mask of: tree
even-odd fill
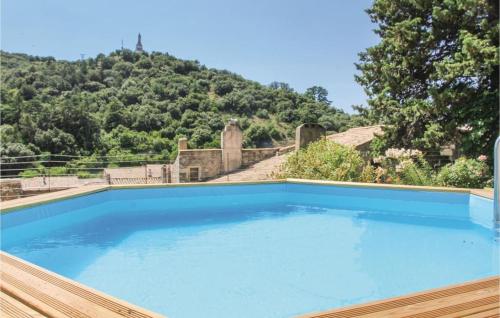
[[[223,96],[231,92],[234,88],[233,84],[231,81],[227,80],[222,80],[224,81],[219,81],[215,82],[214,89],[214,90],[218,96]]]
[[[375,31],[381,42],[360,54],[360,62],[357,66],[361,73],[356,79],[368,92],[371,115],[386,125],[385,137],[388,146],[434,149],[447,142],[461,142],[462,151],[470,155],[492,152],[494,141],[498,133],[499,124],[498,101],[499,97],[498,10],[498,0],[443,1],[439,0],[375,0],[368,12],[372,21],[379,25]],[[470,132],[463,135],[464,128],[471,128]]]
[[[270,131],[268,127],[257,124],[252,124],[245,133],[245,145],[248,146],[262,147],[266,147],[272,144],[272,139]]]
[[[41,149],[45,149],[51,153],[56,154],[77,154],[77,150],[76,143],[74,136],[63,131],[57,128],[44,131],[38,130],[35,136],[35,144]]]
[[[340,111],[308,96],[295,92],[286,83],[274,83],[272,88],[247,80],[236,74],[223,70],[209,69],[195,61],[185,61],[163,53],[137,54],[129,50],[119,50],[108,55],[100,54],[95,58],[72,62],[5,52],[0,52],[2,63],[0,101],[1,125],[10,125],[0,129],[0,136],[3,142],[23,144],[37,152],[65,153],[102,156],[113,154],[155,152],[174,156],[177,139],[182,136],[189,137],[192,147],[220,147],[220,133],[229,118],[238,118],[243,130],[248,130],[247,145],[252,146],[266,147],[283,138],[285,134],[291,135],[297,125],[305,121],[315,122],[324,115],[344,128],[349,120],[338,122],[331,118]]]
[[[270,83],[269,86],[272,89],[279,90],[283,90],[289,92],[293,92],[293,90],[288,83],[280,82],[275,82],[277,81]]]
[[[2,143],[0,145],[0,174],[4,176],[7,175],[15,175],[20,172],[26,169],[32,168],[33,164],[13,164],[20,161],[35,161],[35,153],[33,150],[34,146],[30,144],[28,146],[20,143],[12,142],[7,142],[2,139]],[[21,158],[12,158],[14,157],[23,157]]]
[[[329,105],[332,103],[327,99],[328,95],[328,90],[320,86],[314,86],[309,88],[308,88],[305,93],[306,96],[310,97],[316,101],[322,103]]]

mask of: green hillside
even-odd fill
[[[16,156],[43,153],[82,155],[118,155],[130,153],[153,153],[172,158],[176,152],[176,141],[181,136],[188,137],[192,148],[219,147],[220,132],[229,118],[238,118],[245,135],[245,147],[259,147],[281,144],[293,137],[294,128],[302,122],[319,122],[331,131],[345,130],[353,121],[349,115],[331,106],[327,98],[327,91],[320,87],[313,87],[304,94],[296,93],[285,83],[273,83],[267,86],[246,79],[236,74],[223,70],[210,69],[196,61],[181,60],[165,53],[135,53],[128,49],[75,62],[59,61],[51,57],[39,57],[1,52],[1,112],[2,118],[1,135],[2,139],[1,152],[2,156]]]

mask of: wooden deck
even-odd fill
[[[348,318],[352,317],[373,318],[395,318],[410,317],[414,318],[453,317],[462,317],[479,318],[500,317],[500,277],[492,277],[485,279],[466,283],[427,291],[379,301],[337,309],[335,310],[301,316],[301,318]]]
[[[82,318],[97,317],[158,318],[162,316],[97,291],[0,251],[0,317],[18,318],[41,317]],[[421,318],[444,317],[466,317],[475,318],[500,317],[500,277],[493,277],[476,281],[370,303],[352,306],[325,312],[306,315],[301,318],[345,318],[354,317],[375,318],[382,317],[395,318],[410,317]]]
[[[0,317],[9,317],[24,318],[33,317],[88,318],[92,317],[127,318],[159,318],[163,316],[149,311],[97,291],[44,269],[0,251]]]

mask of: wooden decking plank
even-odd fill
[[[8,274],[2,273],[1,277],[2,283],[1,287],[3,291],[15,296],[16,298],[24,300],[30,307],[35,308],[40,311],[51,317],[70,318],[87,318],[96,317],[96,315],[88,315],[67,303],[72,301],[66,299],[66,295],[63,295],[54,290],[41,288],[40,289],[39,282],[34,281],[26,282],[26,283]],[[49,287],[46,284],[45,287]]]
[[[0,251],[1,275],[1,288],[20,299],[43,312],[55,317],[73,317],[84,318],[88,317],[145,318],[158,318],[162,316],[104,294],[34,265],[4,253]]]
[[[416,318],[429,318],[442,317],[445,315],[452,315],[459,316],[466,315],[462,312],[474,310],[478,307],[487,304],[492,304],[500,302],[500,297],[496,296],[489,296],[491,297],[477,299],[472,301],[464,302],[460,302],[460,299],[455,305],[447,306],[428,311],[426,310],[422,312],[418,313],[413,313],[412,311],[408,311],[410,316]]]
[[[364,315],[363,318],[369,318],[388,317],[386,318],[399,317],[409,315],[416,318],[427,318],[440,317],[445,314],[457,312],[479,306],[498,302],[499,299],[498,294],[498,287],[488,287],[490,288],[477,290],[466,293],[436,299],[412,305],[404,306],[381,312]]]
[[[463,316],[461,317],[474,318],[495,318],[500,317],[500,308],[498,307],[495,309],[493,309],[486,311],[481,312],[474,314]]]
[[[482,313],[483,312],[499,311],[500,309],[500,303],[496,302],[497,303],[493,303],[476,307],[466,310],[464,310],[460,311],[460,315],[467,317]],[[441,318],[453,318],[457,317],[457,313],[453,313],[451,314],[447,314],[442,316]]]
[[[120,317],[120,316],[104,307],[95,305],[91,299],[82,297],[51,283],[42,277],[35,276],[16,267],[8,263],[3,263],[2,270],[2,280],[17,289],[10,292],[14,293],[22,291],[36,297],[33,301],[38,301],[38,305],[44,308],[47,306],[58,311],[68,317],[93,317],[105,315],[108,317]]]
[[[469,301],[474,301],[491,296],[498,295],[498,287],[500,284],[500,277],[497,276],[480,280],[448,287],[435,289],[404,296],[358,305],[317,313],[310,314],[299,316],[303,318],[340,318],[363,317],[388,317],[389,314],[395,317],[404,317],[413,314],[406,312],[410,309],[417,309],[421,311],[412,313],[414,314],[422,313],[426,311],[431,311],[436,309],[434,301],[440,304],[440,299],[451,297],[456,297],[457,303],[467,302],[466,298],[460,300],[460,296],[467,295]],[[446,307],[450,303],[443,303],[442,307]],[[423,310],[421,308],[428,308]]]
[[[45,316],[22,303],[16,299],[0,291],[0,311],[1,317],[10,318],[47,318]]]

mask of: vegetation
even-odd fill
[[[245,135],[245,147],[263,147],[283,143],[294,135],[294,127],[304,122],[319,123],[330,131],[342,131],[347,128],[375,123],[384,125],[384,135],[373,140],[371,164],[355,150],[328,141],[320,141],[290,156],[280,172],[283,177],[467,187],[483,187],[490,184],[492,160],[481,154],[491,154],[499,129],[499,2],[495,0],[375,0],[367,12],[377,27],[375,31],[381,42],[361,53],[356,79],[365,89],[369,98],[367,108],[353,106],[361,115],[350,116],[332,106],[325,88],[313,86],[303,94],[296,93],[285,83],[273,82],[268,87],[226,71],[210,69],[196,61],[181,60],[167,54],[157,53],[136,53],[129,50],[121,50],[94,58],[73,62],[1,52],[2,80],[1,95],[0,156],[29,156],[45,153],[87,156],[53,173],[60,174],[79,168],[82,176],[90,177],[92,172],[84,169],[100,162],[95,168],[110,165],[125,165],[145,158],[137,155],[146,153],[153,160],[172,158],[176,155],[178,137],[189,137],[190,146],[198,148],[219,147],[219,134],[228,118],[238,118]],[[459,152],[467,156],[441,168],[430,166],[423,153],[433,153],[446,144],[455,144]],[[18,165],[12,164],[8,167],[15,169]],[[47,167],[32,166],[39,170]]]
[[[351,148],[326,140],[321,140],[310,144],[306,149],[303,149],[289,156],[283,166],[280,176],[284,178],[324,179],[338,181],[359,181],[365,164],[359,152]]]
[[[491,186],[492,180],[488,165],[484,162],[488,159],[484,156],[475,159],[460,158],[453,164],[449,164],[436,171],[425,159],[422,153],[418,150],[396,149],[388,149],[383,156],[374,158],[373,163],[364,160],[359,152],[355,149],[326,140],[321,140],[310,144],[308,147],[289,156],[283,165],[277,177],[286,178],[299,178],[319,180],[346,181],[415,185],[424,186],[444,186],[474,188],[480,188]]]
[[[447,143],[457,143],[465,155],[474,158],[483,153],[492,153],[494,141],[499,132],[499,113],[498,109],[499,91],[499,25],[498,20],[499,2],[494,0],[445,1],[429,0],[375,0],[371,8],[366,11],[378,27],[375,31],[381,42],[361,53],[358,68],[362,73],[356,79],[366,90],[369,96],[369,109],[364,110],[368,118],[387,125],[383,139],[374,144],[376,151],[380,154],[387,149],[394,147],[415,148],[423,150],[434,150]]]
[[[437,184],[444,186],[474,188],[481,188],[486,185],[491,187],[493,186],[491,177],[488,173],[488,167],[484,161],[464,158],[459,158],[454,164],[443,167],[437,176]]]
[[[320,122],[332,131],[345,130],[350,124],[350,116],[330,105],[325,88],[313,87],[304,94],[295,93],[286,83],[275,83],[265,86],[229,72],[207,68],[196,61],[181,60],[167,54],[157,53],[136,53],[129,50],[122,50],[106,55],[101,54],[96,57],[74,62],[58,61],[51,57],[39,57],[1,52],[1,102],[2,124],[0,128],[1,143],[0,156],[27,156],[43,153],[92,156],[122,156],[141,153],[161,154],[163,159],[175,157],[177,139],[182,136],[188,137],[193,148],[218,147],[221,129],[229,118],[238,118],[246,136],[245,146],[270,146],[293,136],[296,125],[305,122]]]

